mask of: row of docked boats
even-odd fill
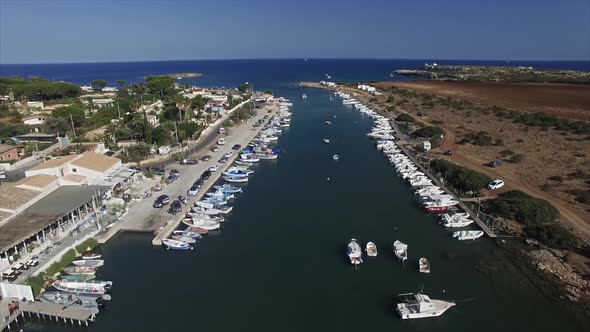
[[[409,184],[413,189],[417,198],[418,204],[428,212],[442,215],[440,219],[441,224],[448,228],[461,228],[469,226],[474,222],[467,213],[460,211],[457,206],[459,202],[455,197],[447,193],[441,188],[433,183],[433,181],[424,173],[417,166],[402,150],[395,142],[395,131],[388,119],[363,104],[354,98],[349,94],[341,92],[336,92],[336,95],[343,98],[342,104],[347,105],[351,105],[360,112],[371,117],[374,123],[372,130],[366,135],[375,140],[377,149],[383,153],[396,170],[397,174]],[[452,233],[453,238],[460,240],[474,240],[484,235],[484,232],[480,230],[460,230]]]
[[[53,282],[49,290],[40,294],[38,299],[42,302],[57,304],[65,306],[78,306],[93,310],[97,314],[100,308],[104,307],[111,298],[110,293],[113,285],[113,281],[106,281],[94,279],[98,269],[104,266],[104,262],[99,254],[87,252],[82,255],[82,259],[73,261],[73,265],[64,268],[59,279]]]
[[[395,131],[387,119],[354,98],[349,94],[341,92],[334,93],[341,98],[344,105],[349,105],[372,118],[374,122],[374,126],[367,136],[376,141],[377,148],[381,150],[395,168],[398,174],[414,188],[419,204],[427,211],[431,213],[444,213],[441,217],[441,222],[445,227],[452,228],[466,227],[473,222],[467,214],[459,212],[455,207],[459,202],[452,196],[445,193],[441,188],[436,186],[402,151],[395,142]],[[435,299],[421,293],[399,294],[400,302],[396,302],[396,311],[402,319],[415,319],[439,316],[457,304],[453,302]],[[346,249],[351,262],[355,266],[362,263],[362,253],[358,255],[360,247],[353,238]],[[408,261],[408,245],[398,240],[393,243],[393,252],[399,261],[404,262]],[[453,233],[453,237],[462,240],[483,235],[483,231],[460,231]],[[422,273],[430,273],[431,269],[430,263],[427,258],[421,257],[418,261],[418,270]],[[376,254],[376,247],[371,241],[367,246],[367,254],[371,243],[371,251]]]
[[[222,183],[214,186],[201,200],[196,201],[184,218],[182,223],[187,228],[175,230],[170,238],[161,240],[168,249],[181,250],[192,250],[199,239],[209,232],[220,229],[227,216],[233,209],[232,204],[236,197],[244,191],[240,184],[247,183],[249,179],[255,172],[252,168],[262,160],[273,160],[277,159],[282,150],[275,146],[279,136],[283,130],[289,127],[291,114],[288,100],[282,99],[279,103],[279,110],[272,116],[268,120],[262,129],[248,145],[241,150],[233,165],[221,173],[221,179]]]

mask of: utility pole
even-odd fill
[[[117,104],[118,118],[121,119],[120,109],[118,101],[116,102]]]
[[[72,114],[70,114],[71,123],[73,132],[74,139],[76,139],[76,133],[73,120]]]

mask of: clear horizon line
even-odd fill
[[[179,62],[202,61],[240,61],[283,60],[368,60],[406,60],[437,61],[505,61],[528,62],[590,62],[590,59],[580,60],[568,60],[560,59],[556,60],[540,59],[472,59],[442,58],[438,59],[428,58],[370,58],[359,57],[361,58],[347,57],[336,58],[328,57],[313,57],[308,58],[298,57],[287,57],[283,58],[238,58],[216,59],[188,59],[166,60],[125,60],[103,61],[91,61],[69,62],[41,62],[37,63],[33,62],[17,63],[4,63],[0,62],[0,66],[19,65],[56,65],[79,64],[98,64],[121,63],[135,63],[158,62]]]

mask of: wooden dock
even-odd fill
[[[193,205],[193,203],[201,199],[218,180],[224,171],[231,166],[234,161],[239,155],[239,153],[234,153],[225,164],[220,165],[220,167],[217,172],[212,173],[210,177],[203,185],[195,196],[190,197],[187,205],[189,210]],[[186,212],[183,208],[183,211],[167,222],[167,223],[157,236],[156,235],[152,241],[152,245],[162,245],[162,239],[168,238],[172,233],[172,232],[178,228],[185,216]],[[244,146],[254,139],[255,136],[262,130],[263,126],[259,126],[247,137],[245,141],[237,143]],[[263,114],[268,115],[271,117],[278,111],[279,107],[274,105],[269,109],[273,112]],[[265,107],[263,110],[267,110]]]
[[[77,322],[78,326],[88,326],[88,323],[94,321],[97,310],[76,306],[66,306],[58,304],[47,303],[36,301],[22,301],[15,298],[3,298],[0,302],[0,332],[6,329],[11,330],[13,325],[19,324],[19,318],[23,321],[27,318],[32,319],[45,320],[59,322],[62,320],[64,324],[70,323],[74,327]],[[19,306],[11,313],[9,312],[8,307],[10,303],[15,303]]]

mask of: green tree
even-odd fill
[[[66,107],[62,107],[52,110],[52,117],[65,119],[69,121],[73,121],[75,127],[82,126],[85,120],[85,112],[81,105],[77,104],[73,104]]]
[[[98,79],[97,80],[93,80],[91,83],[91,85],[93,88],[94,89],[101,90],[107,86],[107,82],[106,80]]]
[[[125,87],[126,83],[126,81],[121,79],[120,79],[116,81],[119,87],[120,88],[121,88]]]
[[[150,93],[161,95],[162,97],[167,96],[171,96],[175,94],[174,87],[174,79],[169,76],[146,76],[146,82],[147,88]]]
[[[4,140],[3,139],[19,135],[25,134],[29,132],[29,128],[24,124],[18,123],[8,123],[0,122],[0,139]]]
[[[246,83],[242,84],[241,83],[238,87],[238,90],[242,93],[247,93],[251,91],[251,85]]]
[[[63,137],[67,131],[71,130],[71,123],[67,120],[63,118],[49,117],[43,125],[42,130],[44,133],[53,134],[58,134]]]

